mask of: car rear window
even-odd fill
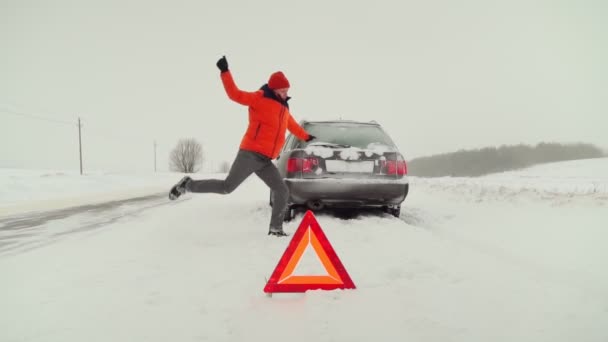
[[[371,144],[380,144],[394,147],[395,145],[388,135],[377,125],[365,125],[336,123],[308,123],[303,127],[310,133],[318,138],[310,142],[311,143],[325,142],[334,144],[347,145],[360,148],[366,148]],[[310,143],[299,141],[296,148],[304,148]]]

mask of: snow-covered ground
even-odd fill
[[[122,173],[89,172],[80,177],[78,170],[50,170],[0,169],[0,215],[7,215],[35,211],[59,209],[67,207],[135,197],[139,195],[166,192],[167,185],[175,182],[184,175],[175,173],[126,174]]]
[[[419,179],[417,183],[442,192],[448,191],[460,198],[465,198],[482,201],[493,199],[503,200],[507,199],[520,200],[525,199],[561,202],[587,200],[591,203],[604,202],[608,201],[608,163],[606,158],[578,160],[537,165],[526,169],[473,178],[461,177],[447,177]]]
[[[353,290],[322,291],[266,296],[262,291],[290,239],[265,236],[270,213],[267,191],[263,183],[253,176],[229,196],[189,194],[171,203],[163,194],[182,175],[86,175],[0,170],[0,327],[0,341],[339,341],[608,341],[608,327],[608,158],[543,165],[520,171],[475,178],[411,178],[411,190],[399,218],[368,211],[347,219],[320,212],[316,217],[357,287]],[[56,211],[47,222],[40,208],[64,209],[84,198],[90,203],[124,199],[130,188],[140,196],[160,194],[137,202],[118,202],[111,206],[83,211]],[[286,225],[287,232],[295,232],[302,215]],[[314,255],[305,262],[314,269]]]

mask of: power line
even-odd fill
[[[38,115],[21,112],[13,111],[0,108],[0,113],[9,114],[16,116],[26,117],[26,118],[58,124],[65,125],[73,127],[79,127],[78,123],[74,124],[66,121],[45,117]],[[132,138],[123,135],[117,134],[113,132],[108,130],[103,130],[98,128],[94,128],[88,127],[87,131],[91,132],[96,135],[100,135],[107,138],[120,139],[126,141]],[[84,125],[81,120],[80,128],[84,128]],[[79,117],[81,119],[84,117]]]
[[[65,125],[74,126],[78,126],[73,123],[72,123],[65,121],[49,118],[36,115],[32,114],[14,111],[4,109],[0,109],[0,113],[6,114],[10,114],[16,116],[26,117],[32,119],[43,121],[51,122],[52,123]]]
[[[31,119],[78,128],[79,162],[80,160],[80,174],[83,175],[83,158],[82,133],[84,126],[82,121],[83,117],[79,116],[76,124],[66,121],[50,118],[45,116],[7,109],[0,106],[0,114],[10,115],[28,118]],[[89,125],[88,129],[84,129],[85,133],[87,131],[99,136],[109,139],[123,141],[129,141],[134,138],[131,136],[125,136],[117,133],[112,130],[99,129],[98,127],[93,127]],[[157,172],[157,141],[153,140],[154,148],[154,171]],[[89,118],[84,117],[85,120]]]

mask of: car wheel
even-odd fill
[[[401,207],[399,206],[398,206],[394,208],[391,208],[389,212],[395,217],[399,218],[400,216],[400,211]]]
[[[395,217],[400,217],[400,211],[401,207],[399,206],[395,206],[397,207],[384,207],[384,212],[385,212]]]
[[[294,219],[296,214],[296,210],[294,207],[288,206],[285,212],[284,217],[284,222],[289,222]]]

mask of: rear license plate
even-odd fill
[[[353,161],[331,160],[325,160],[326,167],[328,172],[333,172],[356,173],[372,173],[374,165],[373,161]]]

